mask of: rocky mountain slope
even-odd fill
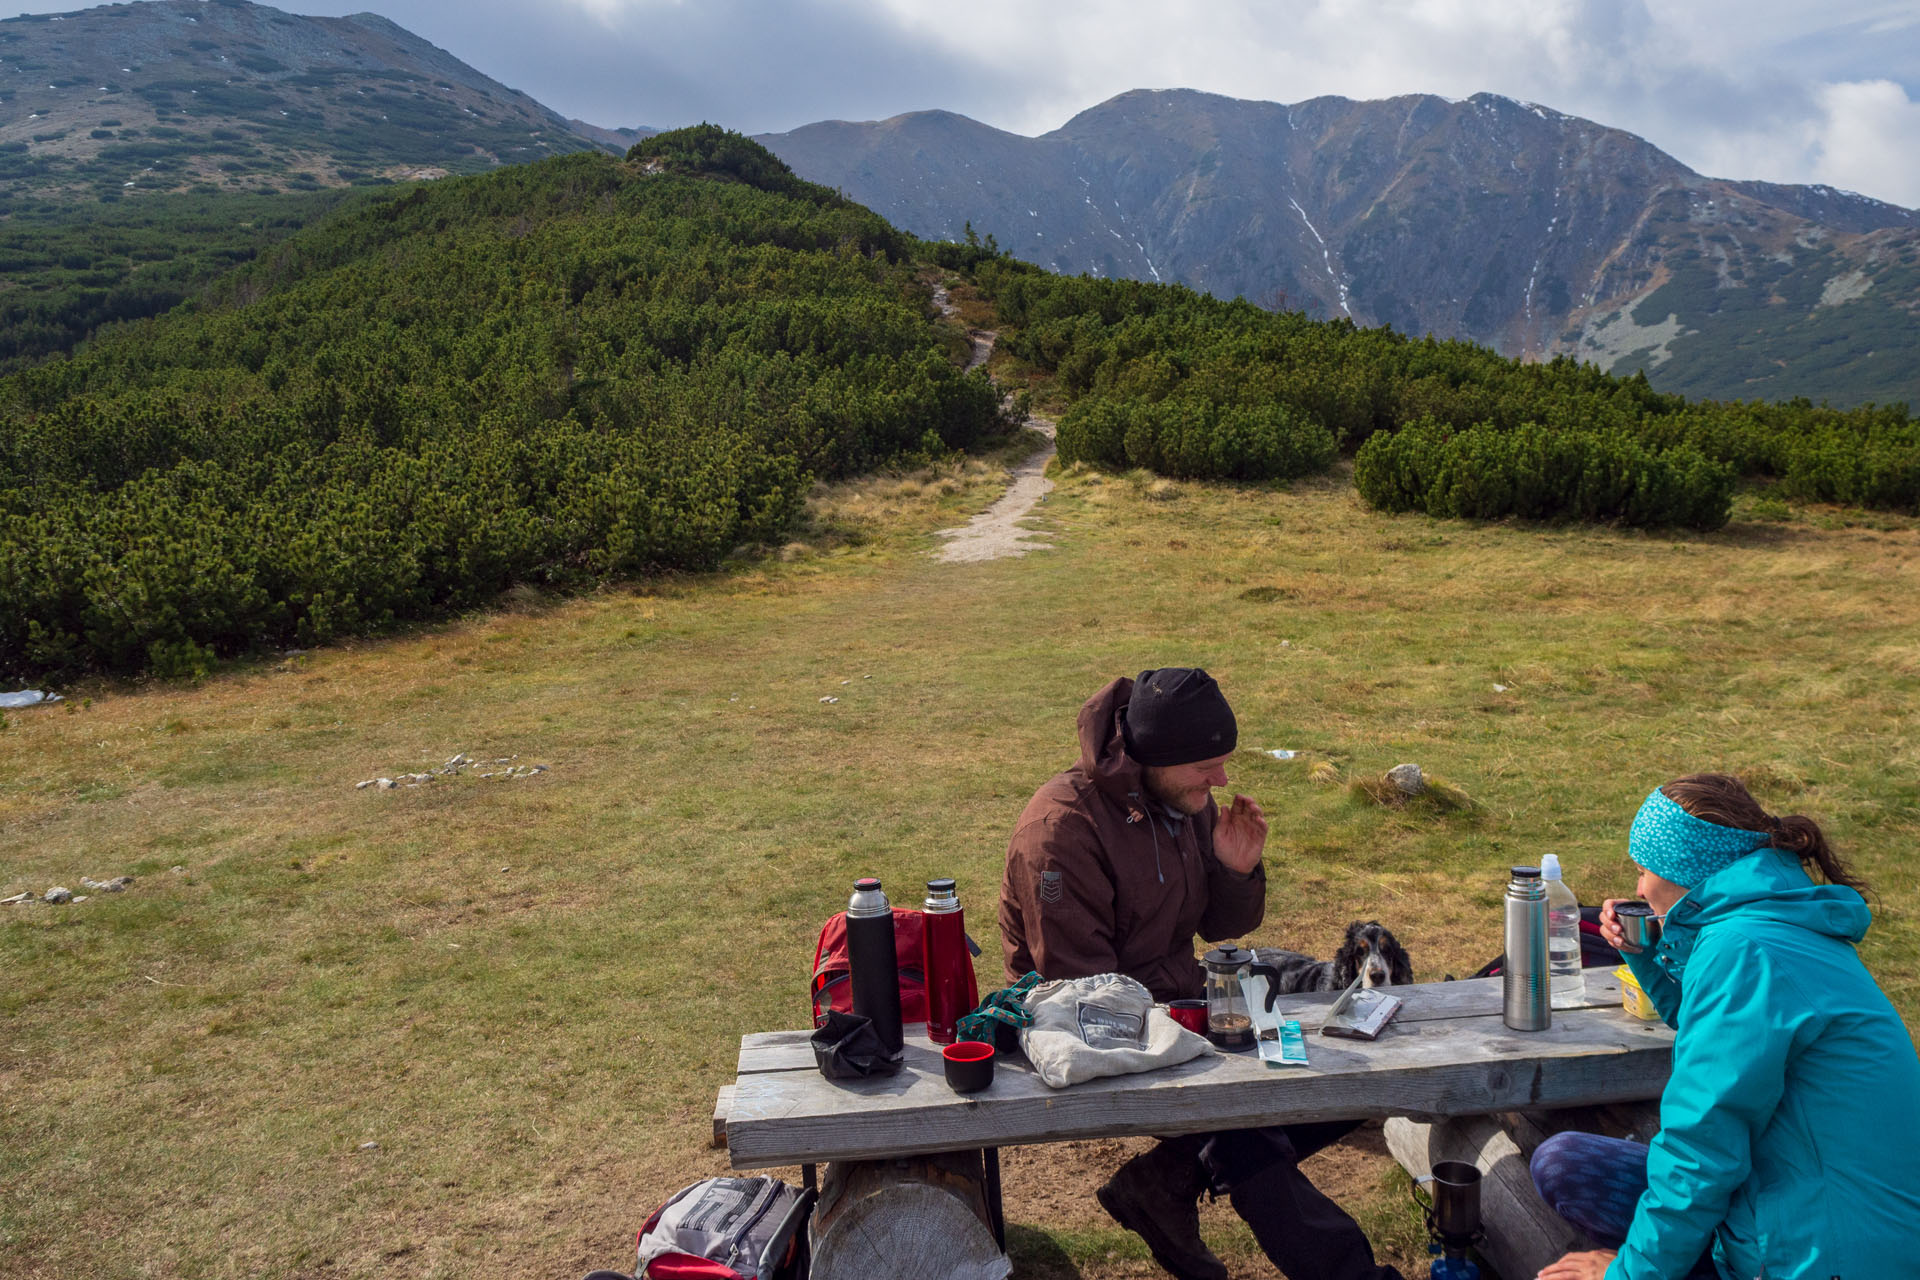
[[[1840,403],[1920,397],[1920,214],[1833,189],[1707,179],[1629,133],[1489,94],[1458,102],[1426,95],[1363,103],[1329,96],[1289,106],[1178,90],[1124,93],[1036,139],[1003,132],[947,112],[922,112],[873,123],[828,122],[758,138],[807,179],[833,186],[921,236],[957,238],[967,223],[1019,257],[1065,272],[1182,282],[1211,293],[1411,332],[1470,339],[1521,357],[1572,354],[1622,373],[1643,367],[1661,388],[1724,398],[1808,396]]]
[[[147,0],[56,15],[29,15],[0,22],[0,198],[67,201],[158,189],[274,190],[468,171],[592,147],[621,151],[644,131],[578,131],[563,117],[371,12],[340,18],[301,17],[245,0]]]

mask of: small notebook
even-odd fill
[[[1368,1040],[1376,1039],[1401,1008],[1403,1002],[1399,998],[1378,989],[1362,987],[1363,977],[1357,976],[1331,1007],[1321,1029],[1322,1035]]]

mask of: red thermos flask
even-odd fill
[[[928,880],[923,916],[923,957],[927,988],[929,1040],[937,1044],[954,1043],[958,1020],[979,1005],[978,989],[965,932],[963,910],[958,899],[954,879]]]

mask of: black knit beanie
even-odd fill
[[[1235,717],[1215,681],[1203,670],[1171,667],[1141,672],[1135,683],[1120,723],[1127,755],[1142,765],[1158,767],[1185,764],[1227,755],[1234,750],[1238,739]]]

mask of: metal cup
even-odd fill
[[[1627,944],[1642,950],[1650,950],[1657,946],[1661,933],[1662,920],[1646,902],[1642,901],[1616,902],[1614,910]]]
[[[1462,1161],[1441,1161],[1433,1164],[1430,1175],[1414,1179],[1413,1196],[1426,1212],[1429,1230],[1445,1244],[1457,1247],[1472,1243],[1478,1236],[1481,1226],[1480,1197],[1481,1172],[1475,1164]],[[1428,1187],[1430,1199],[1423,1199],[1419,1193],[1422,1186]]]

